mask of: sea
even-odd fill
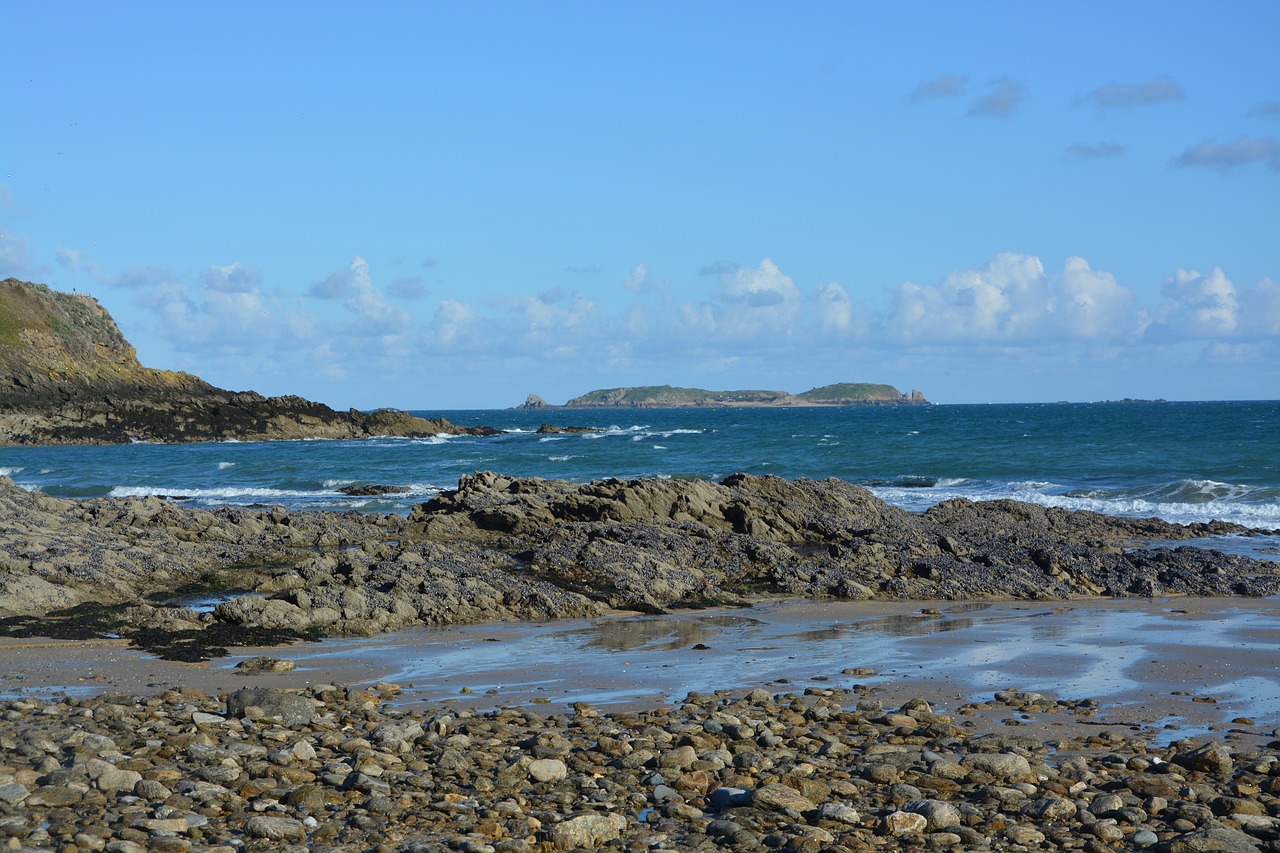
[[[795,408],[419,411],[463,425],[497,427],[498,436],[73,447],[0,448],[0,472],[24,487],[70,498],[162,495],[195,507],[281,505],[292,509],[403,513],[478,470],[579,481],[647,477],[719,480],[738,471],[792,478],[840,478],[863,486],[887,502],[917,512],[948,499],[1012,499],[1050,506],[1188,523],[1218,519],[1272,531],[1270,535],[1216,537],[1202,545],[1268,560],[1280,560],[1280,401]],[[1127,714],[1145,702],[1182,737],[1203,731],[1190,722],[1196,709],[1217,708],[1223,721],[1242,714],[1280,724],[1280,677],[1273,654],[1280,631],[1273,599],[1259,602],[944,603],[941,617],[910,602],[776,602],[743,612],[701,612],[514,625],[411,629],[393,638],[340,638],[288,651],[301,670],[312,671],[334,656],[351,658],[362,678],[412,683],[417,700],[469,694],[497,703],[552,700],[616,703],[648,696],[675,702],[690,689],[783,684],[781,676],[839,681],[850,666],[875,668],[869,683],[890,686],[902,679],[955,678],[954,694],[971,700],[1011,686],[1099,698]],[[368,484],[406,487],[402,494],[349,498],[340,488]],[[539,435],[543,424],[594,428],[586,434]],[[1214,696],[1217,705],[1190,704],[1192,696]],[[55,679],[57,690],[78,688]]]
[[[24,487],[72,498],[163,495],[197,507],[268,504],[297,509],[406,513],[475,470],[579,481],[648,477],[719,480],[736,472],[819,479],[834,477],[862,485],[887,502],[916,512],[957,496],[977,501],[1008,498],[1044,505],[1188,523],[1219,519],[1255,528],[1280,529],[1280,401],[1152,402],[769,408],[476,410],[415,412],[463,425],[496,427],[501,435],[268,442],[227,442],[175,445],[146,443],[118,446],[0,448],[0,472]],[[405,487],[407,492],[374,497],[347,497],[339,488],[367,484]],[[538,435],[541,424],[595,428],[595,432],[567,435]]]

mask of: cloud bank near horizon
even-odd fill
[[[1051,351],[1135,352],[1190,342],[1237,362],[1266,358],[1280,335],[1280,285],[1267,278],[1251,286],[1234,283],[1222,269],[1173,271],[1162,286],[1159,303],[1145,305],[1111,273],[1093,268],[1085,258],[1069,257],[1059,270],[1050,270],[1034,255],[1004,252],[979,267],[953,272],[934,284],[905,281],[884,291],[876,304],[858,299],[839,281],[802,286],[768,257],[753,266],[729,262],[712,263],[675,284],[640,264],[615,284],[609,305],[563,285],[534,293],[512,291],[475,300],[462,298],[422,299],[417,290],[398,301],[396,280],[381,285],[363,257],[312,282],[303,297],[276,289],[253,267],[236,263],[211,267],[192,277],[157,268],[126,270],[104,282],[116,296],[130,299],[153,317],[149,333],[202,364],[224,363],[256,376],[311,374],[336,383],[355,381],[364,370],[406,375],[434,369],[511,372],[513,364],[531,375],[587,363],[623,373],[643,369],[657,377],[716,371],[751,358],[791,364],[873,350],[888,358],[984,348],[1022,359]]]

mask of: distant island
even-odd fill
[[[931,405],[917,389],[905,395],[892,385],[869,383],[838,383],[812,389],[799,394],[768,390],[714,391],[665,385],[599,389],[569,400],[561,406],[548,403],[536,394],[529,394],[525,402],[514,408],[521,410],[608,408],[772,407]]]
[[[462,427],[441,419],[425,419],[394,409],[340,411],[297,396],[265,397],[253,391],[235,392],[215,387],[193,374],[144,367],[108,312],[90,295],[55,291],[44,285],[10,278],[0,281],[0,445],[118,444],[140,441],[179,443],[221,440],[254,441],[315,438],[348,439],[385,435],[420,437],[448,434],[494,435],[499,431],[490,427]]]

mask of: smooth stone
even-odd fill
[[[995,777],[1005,779],[1016,776],[1026,775],[1031,772],[1030,764],[1025,757],[1014,753],[972,753],[964,757],[961,762],[963,767],[987,773]]]
[[[949,802],[930,799],[908,801],[902,810],[924,816],[928,823],[928,830],[939,830],[958,825],[962,822],[960,812],[956,806]]]
[[[539,782],[548,783],[558,782],[566,778],[568,771],[566,764],[561,759],[536,759],[530,762],[527,770],[529,777]]]
[[[812,811],[817,805],[794,789],[779,783],[769,783],[758,788],[752,793],[751,804],[755,807],[775,811],[793,811],[798,813]]]
[[[627,824],[626,818],[617,814],[583,814],[551,826],[548,833],[557,850],[569,850],[579,847],[594,848],[620,837]]]
[[[300,821],[291,818],[273,817],[259,815],[251,818],[245,823],[245,833],[251,837],[272,840],[303,840],[306,836],[305,829]]]
[[[914,812],[896,811],[884,816],[884,826],[891,835],[896,836],[912,835],[922,833],[927,829],[928,819],[923,815]]]
[[[710,801],[713,808],[721,810],[749,805],[753,797],[749,790],[738,787],[720,787],[712,791],[710,795]]]
[[[1142,848],[1149,847],[1158,843],[1159,839],[1155,833],[1146,829],[1139,829],[1132,835],[1132,842],[1135,847]]]
[[[279,719],[284,725],[291,726],[308,725],[314,718],[316,709],[312,700],[302,695],[264,689],[246,688],[230,693],[226,698],[227,713],[235,717],[245,717],[247,708],[258,707],[267,715]]]
[[[0,802],[4,802],[10,804],[16,804],[26,799],[30,793],[29,789],[25,786],[16,782],[0,785]]]

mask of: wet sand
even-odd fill
[[[717,609],[658,616],[619,615],[593,620],[490,624],[442,629],[418,629],[370,638],[344,638],[270,649],[250,649],[203,665],[163,661],[111,641],[88,643],[0,641],[0,695],[50,695],[56,691],[152,693],[174,686],[195,686],[211,692],[251,685],[285,688],[321,683],[397,682],[402,703],[449,702],[476,708],[537,704],[563,707],[578,701],[613,708],[666,705],[692,692],[762,686],[775,692],[798,691],[808,686],[868,686],[887,706],[919,695],[943,710],[990,699],[1000,689],[1032,690],[1059,699],[1098,699],[1101,723],[1151,730],[1163,741],[1232,728],[1269,733],[1280,724],[1280,599],[1232,598],[1036,602],[824,602],[770,599],[747,609]],[[252,676],[234,668],[237,662],[260,653],[297,662],[296,671]],[[1053,715],[1026,715],[1005,724],[1044,727],[1064,724]]]

